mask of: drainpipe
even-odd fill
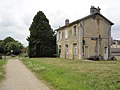
[[[65,60],[66,58],[66,43],[65,45]]]
[[[111,45],[110,40],[111,36],[110,38],[111,34],[110,36],[111,28],[111,26],[108,31],[108,59],[112,58],[111,57],[110,51],[111,53],[110,48],[110,43]]]
[[[80,26],[82,27],[83,31],[83,36],[82,40],[83,46],[82,45],[83,53],[83,59],[84,57],[84,43],[85,45],[84,36],[84,28],[80,22]]]

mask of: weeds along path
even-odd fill
[[[32,72],[27,69],[22,63],[20,60],[16,59],[11,59],[9,60],[8,61],[6,67],[6,75],[4,80],[2,80],[4,81],[0,83],[0,90],[51,90],[44,84],[43,83],[43,82],[37,79]]]

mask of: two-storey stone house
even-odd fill
[[[109,59],[107,58],[111,56],[110,50],[111,42],[111,27],[113,24],[112,22],[105,17],[100,13],[100,7],[96,8],[93,6],[91,6],[90,11],[90,15],[87,16],[70,23],[68,19],[65,20],[65,25],[61,27],[60,27],[56,30],[57,32],[57,41],[58,51],[60,58],[71,59],[86,59],[92,56],[99,56],[104,58],[105,59]]]

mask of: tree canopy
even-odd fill
[[[11,54],[11,50],[12,50],[12,54],[13,54],[17,55],[21,53],[21,48],[22,50],[23,46],[20,42],[15,40],[11,37],[7,37],[3,40],[0,40],[0,53],[7,55],[10,55]]]
[[[41,11],[39,11],[35,16],[33,19],[33,21],[29,29],[30,33],[30,38],[29,36],[27,40],[29,41],[29,57],[47,57],[51,56],[49,57],[53,56],[54,53],[55,55],[56,49],[55,51],[56,47],[56,36],[55,38],[54,33],[49,23],[49,21],[46,17],[44,13]]]

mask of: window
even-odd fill
[[[59,33],[57,33],[57,42],[59,39]]]
[[[68,30],[65,30],[65,39],[68,39]]]
[[[59,38],[60,41],[60,37],[61,33],[60,31],[58,36]]]
[[[74,55],[77,55],[77,44],[75,44],[73,45]]]
[[[75,36],[76,38],[77,34],[76,26],[73,27],[74,36]]]
[[[69,51],[68,47],[68,44],[65,45],[65,51],[67,55]]]
[[[62,32],[60,30],[59,35],[59,40],[62,40]]]
[[[104,47],[105,51],[105,55],[107,52],[107,47]]]

